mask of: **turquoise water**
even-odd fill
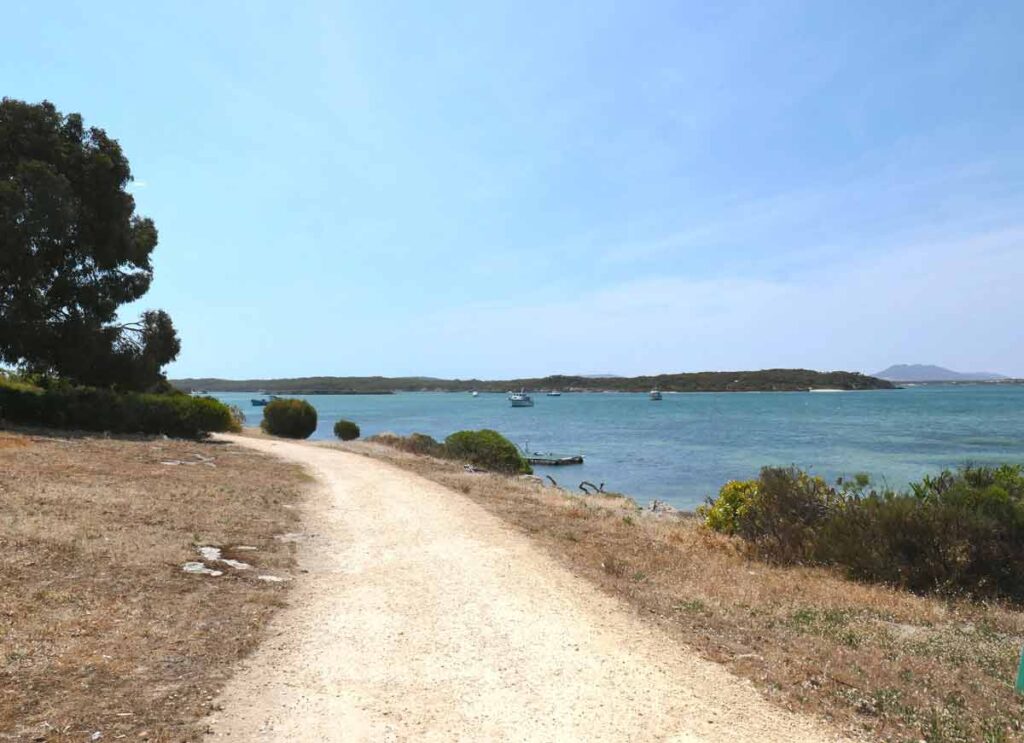
[[[666,394],[661,402],[651,402],[646,395],[625,393],[536,395],[534,408],[511,408],[504,395],[482,394],[476,399],[465,393],[408,393],[379,396],[307,396],[319,413],[319,427],[313,438],[331,438],[334,421],[343,416],[359,423],[364,436],[384,431],[403,434],[422,432],[440,439],[458,429],[493,428],[532,450],[585,454],[584,466],[537,469],[539,475],[550,474],[562,485],[575,488],[582,479],[605,484],[606,489],[628,493],[643,503],[655,497],[682,508],[693,508],[728,480],[753,477],[762,465],[797,465],[829,478],[863,472],[897,487],[941,468],[966,463],[1024,462],[1024,386],[977,386],[919,387],[888,391],[820,393],[706,393]],[[250,405],[252,393],[215,395],[246,410],[250,426],[258,424],[263,411]]]

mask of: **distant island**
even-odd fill
[[[445,379],[426,377],[306,377],[300,378],[231,380],[212,378],[188,378],[170,381],[180,390],[203,390],[219,392],[241,392],[262,391],[278,394],[386,394],[396,392],[429,391],[464,392],[475,390],[481,392],[503,392],[520,389],[589,392],[613,391],[632,392],[646,392],[656,388],[666,392],[707,392],[804,391],[812,389],[863,390],[892,389],[896,386],[890,381],[854,372],[840,371],[824,372],[802,369],[771,369],[767,370],[682,373],[632,377],[561,375],[503,380]]]
[[[982,372],[967,373],[954,371],[940,366],[917,364],[897,364],[875,374],[876,377],[894,382],[960,382],[983,381],[987,382],[1005,380],[1010,379],[1004,375],[994,373]]]

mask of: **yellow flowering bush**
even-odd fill
[[[704,520],[705,525],[716,531],[732,535],[739,533],[741,524],[754,506],[758,493],[758,483],[753,479],[743,481],[728,481],[720,490],[717,498],[706,505],[699,508],[698,512]]]

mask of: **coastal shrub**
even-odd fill
[[[851,577],[888,583],[918,592],[963,593],[980,598],[1009,598],[1024,601],[1024,470],[1019,466],[1006,465],[999,467],[964,467],[912,484],[909,492],[884,491],[849,495],[842,510],[834,513],[821,530],[817,553],[820,561],[843,567]]]
[[[401,436],[390,433],[381,433],[370,437],[367,441],[383,444],[407,452],[420,455],[432,456],[440,458],[444,457],[446,454],[444,445],[429,435],[418,433],[414,433],[409,436]]]
[[[757,481],[753,480],[745,481],[730,481],[721,488],[718,497],[698,509],[698,514],[704,518],[706,525],[716,531],[731,535],[737,535],[740,530],[740,525],[744,520],[757,495]]]
[[[360,434],[360,430],[358,425],[352,421],[341,419],[335,423],[333,429],[335,436],[344,441],[349,441],[359,438]]]
[[[758,552],[764,557],[774,561],[789,563],[810,561],[813,557],[818,531],[828,516],[840,506],[840,494],[822,479],[795,468],[766,467],[762,469],[758,481],[756,497],[740,522],[740,534],[756,544]]]
[[[832,511],[840,506],[841,495],[822,479],[795,468],[764,467],[757,480],[726,483],[717,497],[701,510],[706,525],[719,532],[740,536],[750,544],[761,557],[772,561],[788,563],[809,561],[813,558],[818,530]]]
[[[445,441],[445,448],[448,456],[490,470],[507,474],[530,474],[533,470],[520,453],[516,446],[498,432],[487,429],[476,431],[459,431],[448,436]]]
[[[1024,601],[1024,468],[1013,464],[996,467],[967,466],[914,482],[906,492],[870,489],[866,476],[829,486],[825,481],[794,468],[764,468],[756,481],[730,482],[700,512],[706,527],[744,539],[758,557],[777,562],[833,565],[855,579],[880,582],[918,592]]]
[[[288,438],[303,439],[307,438],[315,431],[317,424],[317,413],[314,407],[307,401],[299,399],[276,399],[269,402],[264,408],[264,413],[261,425],[262,430],[272,435]]]
[[[44,389],[23,383],[2,381],[0,385],[0,418],[17,424],[121,433],[162,434],[175,437],[200,438],[209,433],[238,430],[227,406],[211,398],[195,398],[179,393],[156,394],[124,392],[59,384]]]

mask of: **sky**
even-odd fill
[[[319,375],[417,375],[500,378],[556,373],[619,374],[796,367],[876,371],[894,363],[934,363],[965,371],[991,371],[1024,377],[1024,50],[1024,5],[1016,0],[977,2],[601,2],[182,2],[171,3],[11,3],[5,9],[0,94],[29,101],[48,100],[118,138],[131,164],[138,212],[154,219],[160,234],[152,289],[127,315],[158,306],[172,314],[183,348],[168,375],[243,378]]]

